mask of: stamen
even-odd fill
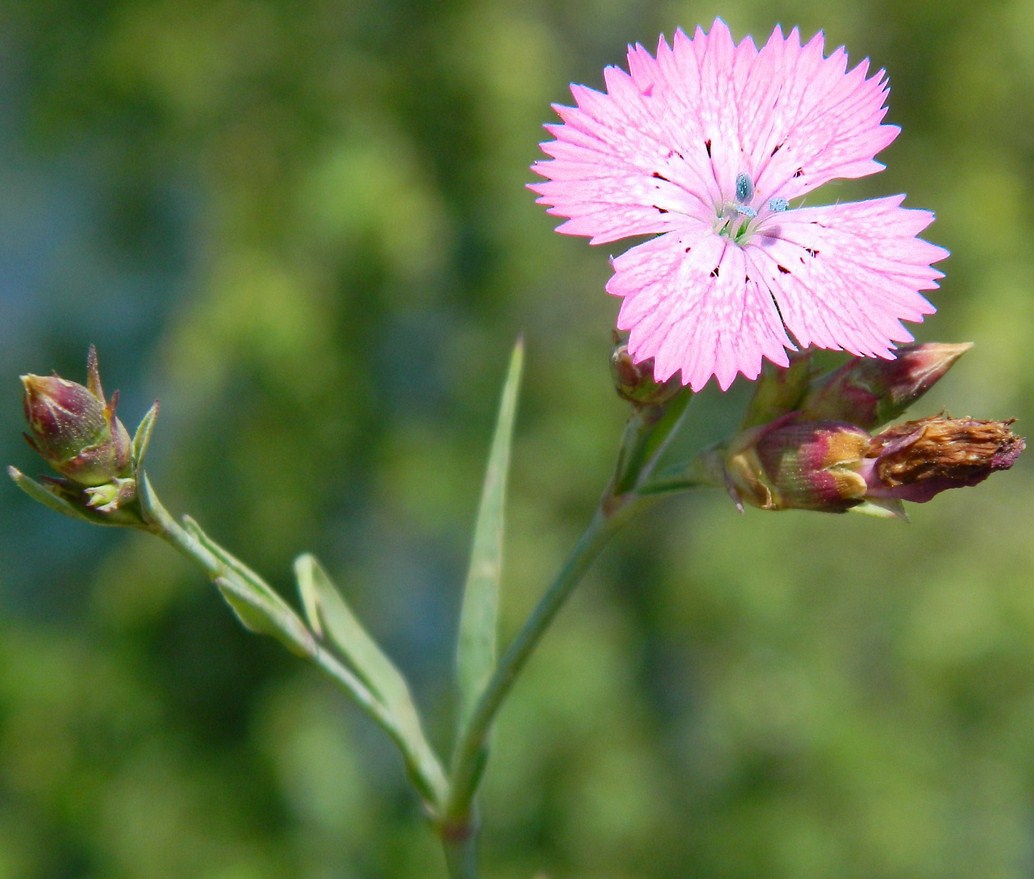
[[[736,199],[740,204],[744,204],[750,201],[754,195],[754,186],[752,181],[748,175],[744,173],[739,173],[736,179]]]

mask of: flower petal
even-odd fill
[[[628,73],[613,66],[604,70],[606,93],[573,84],[576,107],[554,106],[564,124],[546,127],[556,139],[541,146],[552,159],[535,163],[532,170],[551,181],[530,186],[553,214],[570,218],[558,231],[591,237],[593,243],[605,243],[624,237],[670,231],[679,213],[703,217],[734,194],[736,176],[745,172],[756,186],[758,200],[797,197],[834,178],[851,178],[873,173],[884,167],[872,157],[897,136],[897,126],[881,125],[888,88],[883,70],[866,79],[866,61],[847,73],[843,48],[825,58],[821,33],[802,47],[796,28],[785,39],[778,27],[760,52],[749,38],[736,45],[726,24],[718,18],[708,34],[699,28],[692,39],[679,29],[670,47],[662,36],[655,57],[640,45],[628,49]]]
[[[899,321],[919,321],[936,310],[918,291],[935,289],[942,274],[930,264],[946,257],[948,252],[915,236],[934,220],[930,212],[900,208],[903,195],[869,201],[793,210],[772,216],[746,249],[750,273],[764,280],[774,296],[786,327],[800,345],[847,350],[857,355],[891,357],[892,343],[910,341],[912,337]]]
[[[696,149],[705,158],[697,164],[686,162],[655,110],[650,96],[639,93],[626,73],[608,67],[608,81],[615,93],[613,97],[582,86],[571,86],[578,107],[555,107],[565,124],[548,127],[557,139],[541,145],[551,160],[536,162],[531,169],[548,180],[528,187],[539,195],[538,203],[550,206],[550,213],[570,218],[558,231],[590,237],[594,245],[636,235],[662,233],[674,227],[679,215],[707,216],[713,213],[713,201],[720,196],[708,166],[703,142]]]
[[[785,349],[791,346],[769,292],[759,278],[751,277],[742,248],[701,228],[697,232],[669,233],[637,246],[613,260],[614,275],[607,285],[607,292],[624,298],[617,322],[618,329],[629,331],[628,350],[637,362],[653,357],[656,381],[662,382],[681,370],[683,383],[698,391],[714,375],[724,391],[739,372],[752,379],[757,377],[764,357],[784,367],[788,362]]]
[[[750,156],[755,185],[766,199],[777,195],[791,200],[833,179],[867,176],[884,168],[872,158],[898,136],[899,127],[880,124],[886,112],[887,82],[883,69],[866,79],[867,60],[846,73],[847,55],[842,46],[825,58],[821,32],[802,47],[796,28],[784,40],[778,27],[748,72],[737,94],[744,151]]]

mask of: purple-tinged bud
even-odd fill
[[[724,452],[724,467],[728,487],[735,499],[768,510],[801,509],[840,513],[865,504],[865,511],[903,515],[902,501],[924,503],[946,489],[977,485],[994,472],[1009,469],[1025,447],[1025,441],[1010,430],[1011,421],[985,421],[937,416],[896,425],[874,437],[858,426],[844,422],[804,420],[797,412],[741,433]]]
[[[895,418],[930,389],[973,344],[918,343],[901,346],[893,360],[855,357],[836,370],[816,380],[798,407],[807,419],[820,421],[829,420],[846,421],[867,429],[872,429]]]
[[[23,404],[29,431],[25,436],[29,443],[50,466],[76,484],[89,487],[101,486],[131,475],[132,465],[132,444],[126,428],[115,416],[117,392],[109,402],[105,401],[99,378],[95,350],[91,347],[88,359],[88,385],[84,386],[55,375],[43,377],[29,374],[21,377],[24,389]]]
[[[986,479],[992,472],[1010,469],[1025,447],[1024,439],[1014,434],[1010,427],[1013,421],[982,421],[969,418],[955,419],[936,416],[894,426],[874,437],[861,471],[868,485],[867,498],[901,500],[922,503],[944,490],[976,485]]]
[[[801,509],[831,512],[842,512],[862,502],[867,490],[866,481],[858,472],[871,441],[869,434],[856,426],[841,422],[804,422],[794,413],[770,423],[745,431],[726,453],[726,470],[729,489],[737,500],[768,510]]]
[[[659,406],[668,402],[685,389],[680,380],[674,376],[664,383],[659,383],[654,379],[653,360],[649,359],[638,363],[633,361],[626,344],[621,343],[616,345],[611,355],[611,369],[616,390],[621,397],[637,406]]]

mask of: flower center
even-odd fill
[[[722,203],[717,206],[714,228],[715,233],[738,244],[743,244],[747,242],[752,231],[758,224],[758,209],[752,206],[755,190],[753,182],[748,174],[742,172],[737,175],[735,183],[735,200]],[[785,198],[777,197],[769,200],[767,204],[767,213],[775,213],[787,210],[789,204]]]

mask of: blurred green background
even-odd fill
[[[610,387],[605,361],[617,303],[604,295],[608,252],[559,235],[525,188],[552,102],[568,102],[571,80],[599,87],[603,65],[623,62],[626,44],[725,17],[738,38],[796,24],[891,72],[890,120],[904,128],[878,177],[827,188],[819,201],[908,192],[908,205],[937,211],[928,237],[952,250],[935,315],[916,330],[918,338],[978,344],[916,411],[1020,419],[1020,432],[1032,430],[1034,107],[1034,2],[728,2],[420,0],[4,0],[0,5],[0,270],[1,458],[35,475],[41,469],[22,441],[18,373],[56,371],[82,381],[87,344],[97,343],[107,391],[121,387],[121,415],[132,427],[156,396],[163,404],[148,468],[169,508],[187,512],[288,593],[293,555],[312,549],[345,585],[356,608],[409,674],[442,751],[450,735],[452,639],[479,482],[508,349],[523,332],[529,356],[515,447],[503,632],[512,633],[577,536],[609,474],[625,411]],[[486,878],[784,879],[1017,879],[1034,875],[1034,567],[1030,461],[1009,475],[912,509],[912,524],[810,514],[737,513],[719,492],[670,500],[620,534],[558,622],[501,716],[484,796]],[[445,871],[394,755],[379,733],[321,677],[270,641],[246,635],[201,576],[157,540],[62,520],[6,486],[0,508],[0,879],[332,879],[434,879]],[[741,381],[726,398],[711,389],[700,400],[697,438],[723,435],[749,388]]]

